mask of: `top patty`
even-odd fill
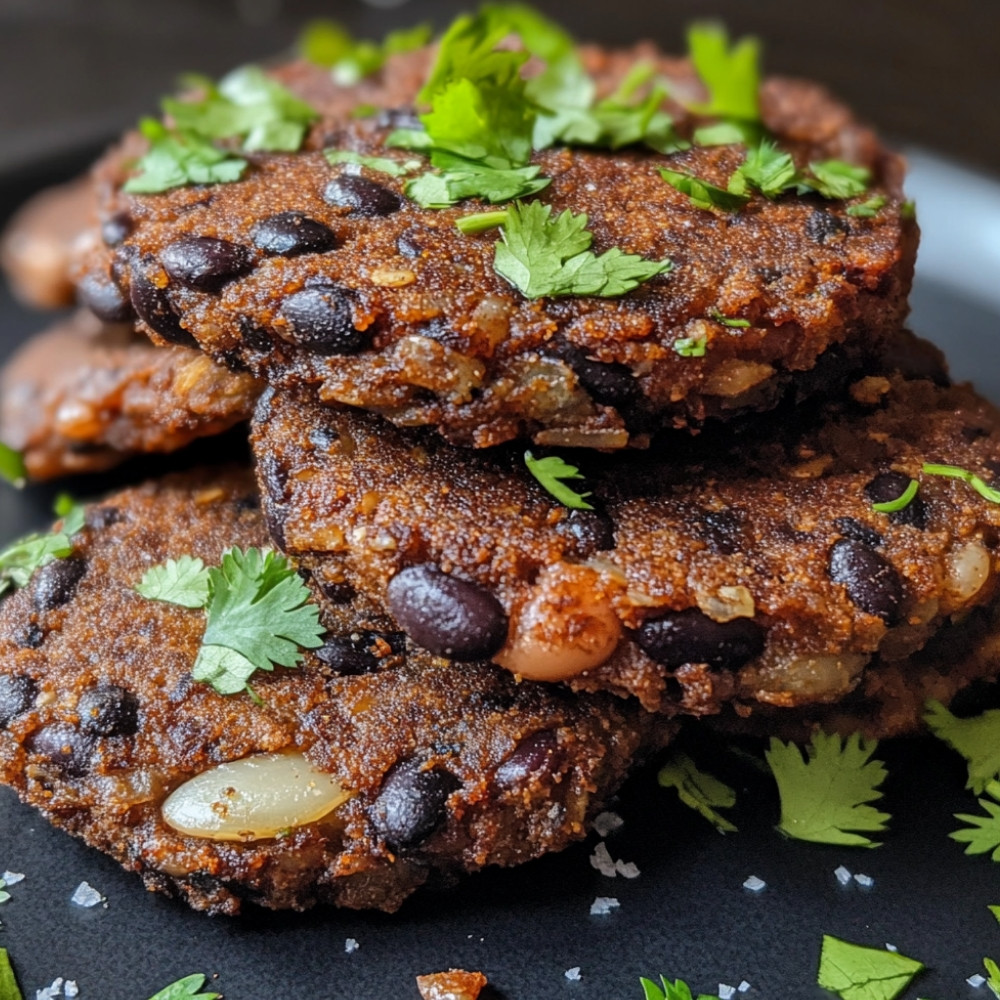
[[[636,149],[604,152],[562,147],[535,153],[534,160],[553,182],[539,197],[556,211],[587,212],[596,253],[615,248],[676,265],[622,298],[525,298],[493,270],[495,234],[461,235],[453,223],[479,207],[475,200],[444,211],[424,209],[404,196],[401,181],[365,167],[331,166],[319,151],[329,147],[408,160],[412,154],[385,150],[383,141],[396,126],[418,124],[411,112],[433,55],[427,50],[392,58],[381,73],[351,88],[336,87],[327,71],[299,62],[280,67],[273,74],[322,113],[300,153],[254,154],[242,181],[138,196],[121,189],[145,141],[133,135],[99,165],[96,174],[104,239],[95,233],[79,267],[81,297],[109,319],[135,311],[140,327],[160,341],[200,345],[213,356],[286,388],[307,384],[324,403],[344,403],[372,410],[401,425],[436,425],[452,442],[485,447],[528,434],[538,443],[618,448],[655,425],[698,425],[705,417],[772,407],[787,385],[836,344],[855,351],[897,330],[905,314],[918,230],[903,208],[901,161],[818,86],[773,78],[761,87],[762,120],[800,166],[833,156],[872,169],[871,193],[887,200],[873,218],[851,217],[848,203],[790,194],[773,201],[758,194],[737,214],[702,210],[659,177],[657,167],[668,166],[723,187],[746,153],[741,145],[698,147],[668,156]],[[623,53],[587,48],[582,53],[603,94],[612,91],[640,59],[650,59],[676,92],[698,92],[692,66],[642,47]],[[681,133],[690,134],[698,120],[673,101],[665,102]],[[707,340],[704,357],[683,357],[673,348],[683,337]],[[350,110],[364,104],[384,110],[368,119],[353,119]],[[746,319],[748,328],[727,327],[719,317]]]

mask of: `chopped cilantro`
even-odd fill
[[[967,760],[968,768],[968,779],[966,787],[978,794],[984,791],[990,781],[1000,778],[1000,709],[987,710],[978,716],[967,718],[957,718],[939,701],[928,701],[924,721],[935,735]]]
[[[956,814],[955,818],[969,825],[950,834],[951,839],[968,844],[964,852],[969,855],[990,853],[993,861],[1000,862],[1000,780],[991,780],[986,783],[984,791],[991,798],[979,798],[978,803],[988,815]]]
[[[586,214],[573,215],[568,209],[551,219],[551,206],[536,202],[512,203],[502,230],[502,241],[496,244],[495,270],[529,298],[564,295],[591,295],[610,297],[624,294],[655,275],[669,272],[673,267],[671,261],[649,261],[613,248],[598,256],[589,250],[594,237],[585,229],[589,220]]]
[[[203,608],[209,599],[209,578],[202,559],[184,555],[179,560],[169,559],[166,563],[150,568],[135,589],[142,596],[148,599],[166,602],[189,608]]]
[[[703,146],[712,146],[738,144],[751,144],[759,138],[759,129],[744,122],[730,121],[723,121],[696,128],[693,134],[693,140],[696,145]]]
[[[709,101],[693,108],[702,114],[753,122],[760,120],[759,96],[760,80],[760,45],[755,37],[745,37],[731,46],[725,26],[714,22],[699,22],[691,25],[688,31],[688,41],[690,56],[697,72],[709,93]]]
[[[6,883],[4,879],[0,878],[0,904],[7,902],[11,899],[10,893],[6,891]]]
[[[868,804],[883,795],[878,789],[887,774],[881,761],[871,759],[878,743],[865,741],[857,733],[844,740],[838,735],[813,734],[804,759],[799,746],[772,738],[766,756],[777,783],[781,802],[781,819],[777,830],[793,838],[809,841],[842,845],[874,847],[879,845],[864,834],[884,832],[889,815]]]
[[[461,232],[467,235],[482,232],[503,225],[507,220],[507,213],[504,209],[490,212],[478,213],[459,218],[456,223],[456,227]]]
[[[858,196],[865,192],[871,180],[871,171],[867,168],[846,163],[842,161],[833,159],[821,162],[811,163],[809,168],[813,176],[804,181],[806,186],[828,199],[844,199]]]
[[[217,993],[203,993],[199,992],[205,984],[206,976],[199,974],[195,974],[183,978],[169,985],[155,994],[150,1000],[202,1000],[217,1000],[221,995]]]
[[[24,1000],[19,988],[12,968],[7,950],[0,947],[0,1000]]]
[[[916,218],[916,204],[911,199],[903,202],[900,208],[900,217],[907,220],[912,220]]]
[[[882,513],[892,513],[900,511],[908,507],[916,496],[919,488],[919,484],[917,480],[911,479],[907,487],[900,496],[890,501],[872,503],[872,509],[877,512]]]
[[[847,215],[853,217],[869,218],[875,217],[878,213],[887,203],[887,198],[882,195],[875,195],[863,202],[855,205],[849,206],[846,211]]]
[[[736,793],[732,788],[713,776],[700,770],[691,758],[680,752],[675,752],[669,761],[658,771],[658,782],[663,788],[675,788],[682,803],[698,812],[722,833],[736,832],[738,828],[716,810],[732,808],[736,802]]]
[[[748,328],[752,325],[749,320],[741,318],[732,318],[724,316],[719,310],[713,309],[710,314],[711,319],[728,328],[743,329]]]
[[[196,134],[169,130],[155,119],[147,118],[140,121],[140,130],[150,143],[150,148],[136,163],[137,173],[124,183],[124,191],[131,193],[157,193],[190,184],[228,183],[238,181],[247,167],[247,161],[217,148]]]
[[[331,69],[334,81],[347,87],[380,70],[390,55],[417,49],[429,43],[433,31],[429,24],[421,24],[410,28],[389,32],[381,43],[368,40],[357,40],[342,26],[336,22],[323,19],[308,24],[299,39],[298,46],[303,58],[316,65]]]
[[[222,555],[221,567],[204,570],[207,586],[202,586],[202,575],[194,559],[172,561],[147,572],[136,589],[145,596],[193,608],[195,596],[203,594],[208,621],[192,676],[212,685],[222,695],[248,690],[248,680],[257,669],[271,671],[275,665],[295,667],[301,659],[301,648],[316,648],[322,644],[318,607],[308,602],[310,592],[284,557],[254,548],[243,551],[234,547]]]
[[[989,905],[988,908],[996,920],[1000,923],[1000,906],[996,905]]]
[[[820,987],[835,993],[843,1000],[893,1000],[905,991],[916,975],[926,967],[922,963],[896,952],[858,945],[824,934],[822,944],[817,982]]]
[[[325,157],[331,165],[349,164],[360,166],[395,177],[400,177],[420,169],[422,164],[420,160],[412,159],[401,161],[384,157],[367,156],[353,151],[328,149],[323,151]]]
[[[591,493],[578,493],[566,484],[565,480],[584,480],[578,468],[565,462],[560,456],[550,456],[540,459],[535,459],[531,452],[527,451],[524,456],[525,464],[530,472],[545,490],[567,507],[574,509],[594,510],[593,506],[585,500]]]
[[[70,503],[69,507],[63,502],[66,498],[64,494],[56,502],[56,512],[63,520],[51,534],[32,534],[12,543],[0,553],[0,596],[11,589],[17,589],[25,586],[35,571],[58,558],[64,558],[72,554],[73,548],[72,537],[81,530],[84,524],[84,512],[81,506]]]
[[[22,454],[0,441],[0,476],[8,482],[18,488],[22,488],[25,484],[27,474]]]
[[[683,980],[675,980],[672,984],[661,975],[659,985],[646,978],[639,978],[644,991],[644,1000],[717,1000],[712,995],[700,994],[695,999],[690,988]]]
[[[749,195],[736,193],[718,187],[696,177],[666,168],[659,168],[659,172],[665,181],[681,193],[687,195],[692,205],[705,210],[718,209],[728,212],[738,211],[749,199]]]
[[[447,167],[442,174],[426,173],[408,182],[405,189],[407,196],[425,208],[446,208],[467,197],[479,197],[493,205],[537,193],[549,185],[549,178],[540,177],[540,166],[529,166],[514,168],[493,168],[484,163],[453,156],[442,151],[437,151],[431,156],[436,166]]]
[[[705,356],[707,349],[707,339],[703,336],[685,337],[675,340],[673,346],[674,351],[679,355],[686,358]]]
[[[797,169],[790,154],[778,150],[773,142],[763,139],[755,146],[749,148],[744,162],[732,175],[728,183],[728,191],[738,195],[748,195],[751,189],[758,191],[770,200],[797,186],[799,179]]]
[[[984,968],[987,974],[987,985],[994,997],[1000,998],[1000,966],[994,961],[988,958],[984,958]]]
[[[982,478],[967,470],[954,466],[939,464],[925,463],[922,467],[923,474],[960,479],[972,487],[977,493],[990,502],[1000,504],[1000,491],[989,486]]]

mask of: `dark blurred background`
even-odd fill
[[[27,165],[55,152],[105,139],[155,107],[158,97],[170,89],[179,70],[196,70],[218,74],[239,62],[261,59],[291,45],[303,21],[315,16],[335,17],[363,37],[379,37],[389,28],[428,19],[442,25],[469,3],[450,0],[205,0],[0,0],[0,171]],[[993,0],[755,0],[538,0],[537,5],[584,37],[618,44],[649,36],[671,51],[683,48],[683,24],[696,17],[721,16],[735,33],[757,32],[766,42],[766,64],[772,72],[808,75],[825,81],[894,139],[931,148],[1000,174],[1000,2]]]

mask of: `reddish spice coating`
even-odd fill
[[[158,348],[126,327],[102,325],[87,313],[81,313],[34,337],[14,355],[0,373],[0,439],[22,453],[29,478],[38,480],[108,469],[135,453],[172,452],[197,438],[217,434],[248,418],[261,387],[250,375],[229,372],[200,353],[180,347]]]
[[[482,972],[470,972],[463,970],[453,969],[445,972],[416,976],[418,989],[423,1000],[477,1000],[481,991],[487,984],[487,978]]]
[[[132,589],[149,567],[188,553],[214,565],[225,548],[267,544],[249,472],[219,469],[181,475],[126,491],[89,508],[71,558],[52,563],[0,605],[0,779],[54,822],[141,874],[146,884],[211,912],[235,913],[246,900],[273,908],[301,909],[319,903],[393,910],[421,884],[492,864],[516,864],[585,836],[587,820],[619,785],[636,756],[667,742],[672,726],[604,695],[572,697],[553,687],[516,683],[508,673],[485,664],[470,665],[459,679],[440,661],[398,644],[394,627],[377,608],[358,599],[326,610],[327,645],[297,667],[252,678],[259,705],[246,695],[223,696],[189,676],[205,627],[204,613],[145,599]],[[301,751],[314,766],[338,776],[354,796],[327,817],[272,840],[219,842],[179,834],[165,825],[159,809],[170,791],[215,765],[259,752]],[[347,673],[341,655],[362,634],[371,638],[370,651]],[[401,798],[410,810],[386,823]],[[390,848],[384,828],[402,843]]]
[[[375,417],[333,411],[277,393],[264,393],[257,412],[253,439],[267,518],[278,543],[329,586],[345,580],[379,603],[407,567],[428,566],[483,588],[498,599],[509,619],[508,641],[496,661],[532,677],[541,669],[581,690],[603,689],[637,695],[649,711],[711,714],[730,701],[744,714],[758,704],[786,708],[837,702],[889,663],[897,670],[938,631],[973,608],[994,605],[1000,553],[1000,508],[958,481],[921,474],[922,462],[955,463],[990,479],[1000,460],[1000,416],[967,386],[944,387],[929,378],[871,374],[854,382],[850,396],[706,430],[700,437],[666,434],[646,453],[606,456],[580,451],[567,455],[588,477],[573,487],[590,491],[596,512],[569,511],[546,492],[524,467],[522,448],[474,454],[422,433],[393,430]],[[618,637],[581,673],[579,649],[589,629],[602,627],[612,615],[620,624]],[[911,476],[921,481],[917,500],[896,514],[877,513],[871,505],[902,494]],[[997,672],[995,656],[972,667],[978,677]],[[911,338],[903,343],[916,358],[921,346]],[[962,668],[952,678],[957,687],[968,681]]]
[[[199,344],[215,358],[248,369],[284,389],[308,384],[324,403],[345,403],[375,411],[401,426],[434,425],[453,442],[481,447],[528,435],[540,444],[618,448],[661,423],[697,426],[707,417],[770,407],[835,344],[854,355],[893,334],[904,318],[917,240],[917,227],[902,211],[902,163],[820,88],[799,81],[768,80],[761,91],[764,122],[794,153],[798,165],[836,156],[872,168],[874,193],[888,200],[874,218],[851,218],[846,203],[791,195],[772,202],[758,195],[737,215],[701,210],[661,179],[656,167],[667,165],[723,186],[744,157],[740,147],[695,148],[669,157],[642,150],[607,152],[555,148],[534,157],[553,184],[539,196],[556,209],[588,213],[596,252],[614,248],[676,263],[675,273],[652,279],[621,299],[578,298],[527,300],[493,271],[494,233],[459,235],[454,221],[483,207],[473,201],[445,211],[425,210],[402,197],[402,181],[362,167],[359,175],[385,195],[375,215],[323,199],[329,182],[356,174],[358,168],[329,165],[319,150],[327,146],[407,160],[406,151],[386,151],[382,143],[401,118],[393,109],[410,109],[430,63],[428,50],[391,58],[382,72],[352,88],[337,88],[327,72],[300,62],[276,68],[274,75],[322,113],[299,154],[253,154],[243,181],[185,188],[154,195],[127,195],[120,187],[143,142],[132,135],[95,170],[102,217],[128,218],[131,232],[114,250],[95,238],[77,268],[82,281],[115,281],[168,341]],[[221,239],[249,252],[249,273],[234,273],[219,291],[198,290],[170,276],[162,261],[169,246],[190,237]],[[582,51],[604,94],[614,88],[638,59],[650,59],[679,91],[698,92],[691,65],[641,46],[625,52]],[[258,225],[293,210],[332,232],[334,249],[271,257],[254,242]],[[351,336],[322,351],[304,337],[287,301],[320,284],[346,317]],[[706,337],[709,347],[703,358],[681,357],[672,346],[685,337]],[[697,123],[681,106],[667,102],[683,134]],[[391,112],[356,121],[349,112],[363,103]],[[748,329],[731,329],[711,318],[716,313],[750,321]]]

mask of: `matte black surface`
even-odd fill
[[[607,839],[612,856],[637,863],[642,875],[634,880],[604,878],[587,861],[597,840],[513,871],[490,872],[467,880],[455,891],[418,897],[393,916],[326,911],[303,915],[251,912],[239,919],[209,918],[144,892],[138,879],[49,825],[0,788],[0,868],[27,874],[0,908],[0,946],[9,949],[27,1000],[58,976],[78,980],[81,1000],[143,1000],[182,975],[199,971],[219,977],[214,985],[230,1000],[416,1000],[415,975],[455,967],[483,970],[505,1000],[640,1000],[639,975],[683,977],[697,990],[715,994],[719,983],[751,983],[748,1000],[816,1000],[831,996],[814,985],[821,937],[826,932],[875,947],[891,943],[931,968],[904,997],[985,998],[964,983],[988,954],[1000,959],[1000,928],[985,907],[1000,902],[1000,867],[983,857],[969,858],[947,837],[956,811],[977,811],[973,797],[963,791],[964,767],[956,756],[925,739],[883,746],[892,771],[886,805],[895,817],[884,847],[871,852],[787,842],[772,829],[778,812],[770,782],[740,760],[701,745],[698,757],[740,788],[739,833],[724,838],[656,784],[654,769],[635,776],[618,807],[626,825]],[[958,352],[961,369],[978,371],[985,391],[1000,400],[995,333],[1000,327],[1000,291],[995,305],[975,303],[949,285],[922,280],[915,296],[914,328]],[[55,487],[16,493],[0,490],[0,534],[5,538],[46,523]],[[5,294],[0,299],[0,354],[48,320],[16,308]],[[78,494],[93,493],[181,460],[152,459],[107,476],[70,483]],[[83,879],[107,896],[108,908],[80,909],[68,900]],[[874,888],[840,887],[832,873],[838,865],[875,877]],[[620,908],[601,918],[588,915],[596,896],[618,897]],[[750,874],[768,882],[759,896],[741,888]],[[0,200],[22,194],[0,177]],[[578,965],[582,979],[569,982],[563,973]],[[357,952],[344,951],[348,937],[359,943]],[[934,189],[917,196],[924,205]]]

